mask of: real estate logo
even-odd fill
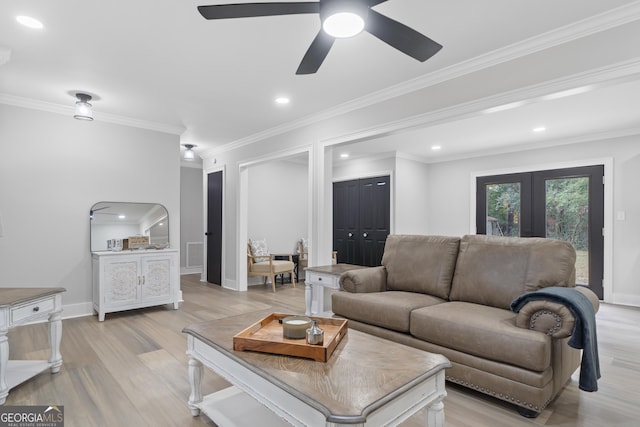
[[[58,405],[44,406],[46,405],[36,405],[32,406],[0,406],[0,427],[64,427],[64,406]]]

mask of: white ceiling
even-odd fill
[[[322,114],[341,105],[454,68],[554,31],[570,32],[580,24],[611,14],[622,22],[640,20],[640,0],[547,0],[525,1],[503,0],[389,0],[374,9],[419,31],[445,46],[436,56],[421,64],[366,33],[336,42],[317,74],[297,76],[294,71],[320,27],[318,16],[304,15],[207,21],[195,10],[198,5],[227,3],[219,0],[110,0],[59,0],[55,1],[3,0],[0,4],[0,102],[70,113],[76,91],[92,93],[96,119],[123,123],[181,134],[181,143],[197,144],[199,153]],[[413,130],[390,136],[371,138],[339,148],[355,156],[384,151],[399,151],[427,161],[459,157],[489,150],[514,150],[519,146],[575,140],[591,135],[640,128],[640,76],[627,76],[623,79],[589,86],[587,92],[549,101],[536,92],[513,95],[524,105],[508,110],[486,114],[486,108],[468,109],[439,122],[424,123]],[[44,22],[43,30],[31,30],[16,23],[16,15],[29,15]],[[636,50],[635,57],[640,57],[638,39],[623,41],[610,48]],[[291,104],[278,106],[272,101],[282,94],[291,98]],[[548,127],[544,133],[533,134],[530,128],[541,125]],[[443,146],[437,153],[430,149],[435,144]],[[607,51],[593,51],[594,55],[607,55]]]

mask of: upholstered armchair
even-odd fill
[[[304,271],[304,270],[308,265],[308,239],[302,238],[297,242],[298,264],[298,269],[299,273]],[[332,264],[337,264],[337,251],[332,251]]]
[[[275,254],[269,253],[265,241],[253,241],[251,239],[247,245],[247,270],[249,276],[260,276],[264,277],[264,284],[267,284],[267,278],[271,279],[273,293],[276,292],[275,284],[277,275],[289,273],[291,278],[291,283],[295,288],[295,278],[294,269],[295,265],[291,254]],[[275,259],[276,256],[281,257],[288,257],[288,260]]]

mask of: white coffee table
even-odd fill
[[[194,324],[184,328],[188,341],[190,394],[188,404],[194,416],[204,413],[220,426],[339,426],[396,426],[425,407],[424,426],[444,426],[445,369],[451,365],[444,356],[425,352],[350,329],[327,362],[319,362],[303,358],[248,351],[233,351],[233,336],[255,322],[269,315],[271,311],[265,310],[244,315]],[[233,386],[206,396],[202,396],[201,385],[204,365],[225,378]]]

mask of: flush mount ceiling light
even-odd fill
[[[185,148],[183,159],[187,161],[193,161],[195,158],[195,154],[193,150],[194,147],[197,147],[197,145],[191,144],[182,144]]]
[[[92,98],[92,96],[84,93],[76,93],[76,97],[78,100],[75,104],[74,118],[81,120],[86,120],[90,121],[93,120],[92,104],[88,103]]]

